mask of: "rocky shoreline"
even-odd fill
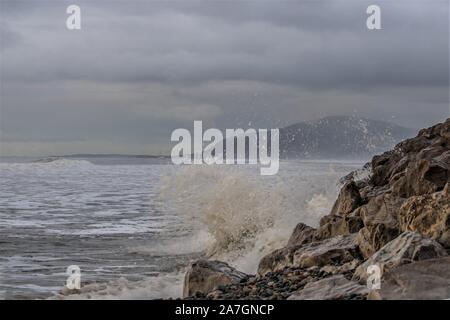
[[[317,229],[301,223],[296,226],[286,246],[275,251],[260,260],[257,275],[247,275],[220,261],[198,260],[190,265],[186,274],[183,295],[185,299],[321,299],[353,300],[376,299],[450,299],[450,118],[444,122],[420,131],[416,137],[399,143],[393,150],[374,157],[367,166],[371,169],[370,177],[357,181],[353,172],[343,179],[343,187],[330,213],[322,218]],[[370,281],[368,270],[369,266],[376,266],[380,272],[381,279],[380,288],[369,290],[366,282]]]

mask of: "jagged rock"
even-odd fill
[[[192,263],[185,275],[183,293],[183,297],[187,297],[195,295],[196,293],[200,293],[206,295],[220,285],[227,285],[229,284],[238,283],[248,275],[235,269],[224,262],[218,261],[199,260]]]
[[[363,228],[358,232],[357,241],[361,254],[365,259],[369,257],[376,252],[385,245],[398,236],[400,233],[396,226],[392,227],[391,225],[383,223],[376,224],[370,224]]]
[[[405,199],[397,197],[389,193],[381,193],[381,194],[373,196],[366,205],[364,205],[357,209],[362,219],[365,226],[377,224],[382,223],[390,225],[392,228],[398,225],[397,217],[398,211],[403,203]]]
[[[335,264],[343,264],[362,257],[361,256],[356,239],[356,234],[350,235],[343,235],[317,242],[304,246],[298,250],[295,251],[293,257],[293,266],[305,267],[320,266]]]
[[[341,274],[349,272],[354,270],[360,265],[361,261],[356,259],[354,260],[346,263],[340,266],[328,265],[324,266],[319,270],[329,274]]]
[[[371,185],[379,187],[387,185],[392,176],[401,171],[401,168],[406,167],[407,163],[406,159],[402,159],[406,155],[398,150],[394,150],[383,153],[382,155],[374,156],[371,162],[372,170],[372,175],[369,181]]]
[[[368,203],[358,209],[364,224],[364,227],[359,230],[357,239],[359,247],[364,258],[368,258],[386,244],[397,237],[400,233],[397,218],[398,212],[404,199],[395,197],[390,194],[381,194],[370,199]]]
[[[366,286],[363,286],[355,282],[348,280],[342,275],[337,275],[317,281],[308,283],[305,287],[289,297],[288,300],[339,300],[348,299],[357,296],[361,296],[366,297],[369,291]]]
[[[340,235],[347,235],[358,232],[363,226],[363,222],[361,217],[354,212],[345,216],[335,215],[330,215],[324,216],[321,220],[321,226],[317,230],[314,235],[314,239],[319,240],[327,239],[333,237]]]
[[[439,161],[424,159],[418,159],[420,160],[410,162],[402,176],[396,177],[396,180],[391,182],[391,188],[394,194],[406,198],[419,195],[427,194],[442,190],[448,180],[448,164]]]
[[[341,190],[339,195],[329,215],[345,215],[350,213],[356,209],[357,207],[361,205],[361,197],[358,189],[354,181],[349,182],[345,183]]]
[[[317,240],[322,240],[334,237],[340,235],[347,235],[358,232],[363,226],[363,222],[358,210],[353,210],[363,203],[355,182],[351,181],[345,184],[341,191],[339,196],[332,209],[331,213],[321,218],[319,226],[314,237]]]
[[[402,206],[399,212],[399,219],[400,229],[403,231],[414,231],[428,236],[442,244],[445,248],[450,248],[450,197],[448,193],[449,188],[447,183],[445,190],[429,195],[418,196],[409,198]]]
[[[394,240],[388,243],[357,268],[353,277],[356,280],[366,281],[367,277],[367,268],[372,265],[377,265],[380,269],[382,273],[404,264],[411,263],[411,262],[445,256],[447,255],[446,250],[437,242],[429,238],[414,232],[404,232]]]
[[[287,246],[291,246],[300,245],[311,242],[313,241],[315,233],[316,230],[313,228],[308,226],[303,223],[299,223],[295,228],[291,236],[288,241]]]
[[[271,271],[278,271],[282,270],[286,267],[296,267],[305,268],[314,266],[337,265],[346,263],[357,259],[358,261],[361,257],[356,240],[356,234],[340,236],[299,246],[286,247],[275,251],[261,259],[258,270],[258,275],[264,275]]]
[[[286,247],[276,250],[265,256],[260,260],[258,268],[258,275],[263,276],[269,272],[276,271],[281,271],[286,267],[293,266],[293,255],[296,249],[301,248],[302,244],[297,246],[292,246]]]
[[[450,157],[449,148],[450,122],[448,118],[447,121],[427,129],[421,130],[417,137],[405,140],[397,145],[394,149],[372,159],[372,174],[369,184],[377,188],[385,187],[397,196],[405,198],[440,191],[448,180],[449,176]]]
[[[413,263],[401,266],[391,271],[384,273],[381,280],[381,286],[380,290],[370,292],[368,299],[404,300],[420,300],[431,299],[435,300],[450,299],[450,257],[442,257],[444,258],[432,259]]]

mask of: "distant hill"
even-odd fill
[[[351,116],[333,116],[310,122],[302,122],[280,129],[280,158],[323,159],[346,159],[365,158],[385,151],[390,149],[397,143],[406,138],[412,137],[417,134],[417,130],[403,127],[397,125],[392,123]]]

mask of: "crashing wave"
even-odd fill
[[[316,176],[309,177],[293,174],[282,177],[264,177],[253,174],[247,169],[237,166],[188,166],[163,180],[162,195],[166,203],[170,203],[175,211],[183,215],[182,220],[201,228],[196,233],[207,234],[197,245],[206,244],[207,256],[229,262],[247,272],[254,272],[256,267],[254,261],[258,261],[265,254],[284,245],[293,228],[292,221],[302,221],[310,225],[316,225],[321,217],[328,213],[338,189],[335,183],[339,178],[339,173],[331,173],[326,182],[320,182]],[[331,187],[323,189],[324,184]]]

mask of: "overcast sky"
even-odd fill
[[[449,113],[449,9],[447,0],[419,1],[336,1],[105,1],[1,1],[1,151],[3,155],[39,155],[81,153],[122,153],[155,154],[168,153],[171,147],[170,134],[176,127],[192,128],[194,120],[202,120],[207,127],[230,128],[246,127],[271,128],[333,115],[351,115],[391,121],[406,126],[420,128],[445,119]],[[381,6],[382,30],[369,31],[366,27],[366,7],[375,3]],[[66,8],[70,3],[81,6],[81,30],[71,31],[66,29]]]

